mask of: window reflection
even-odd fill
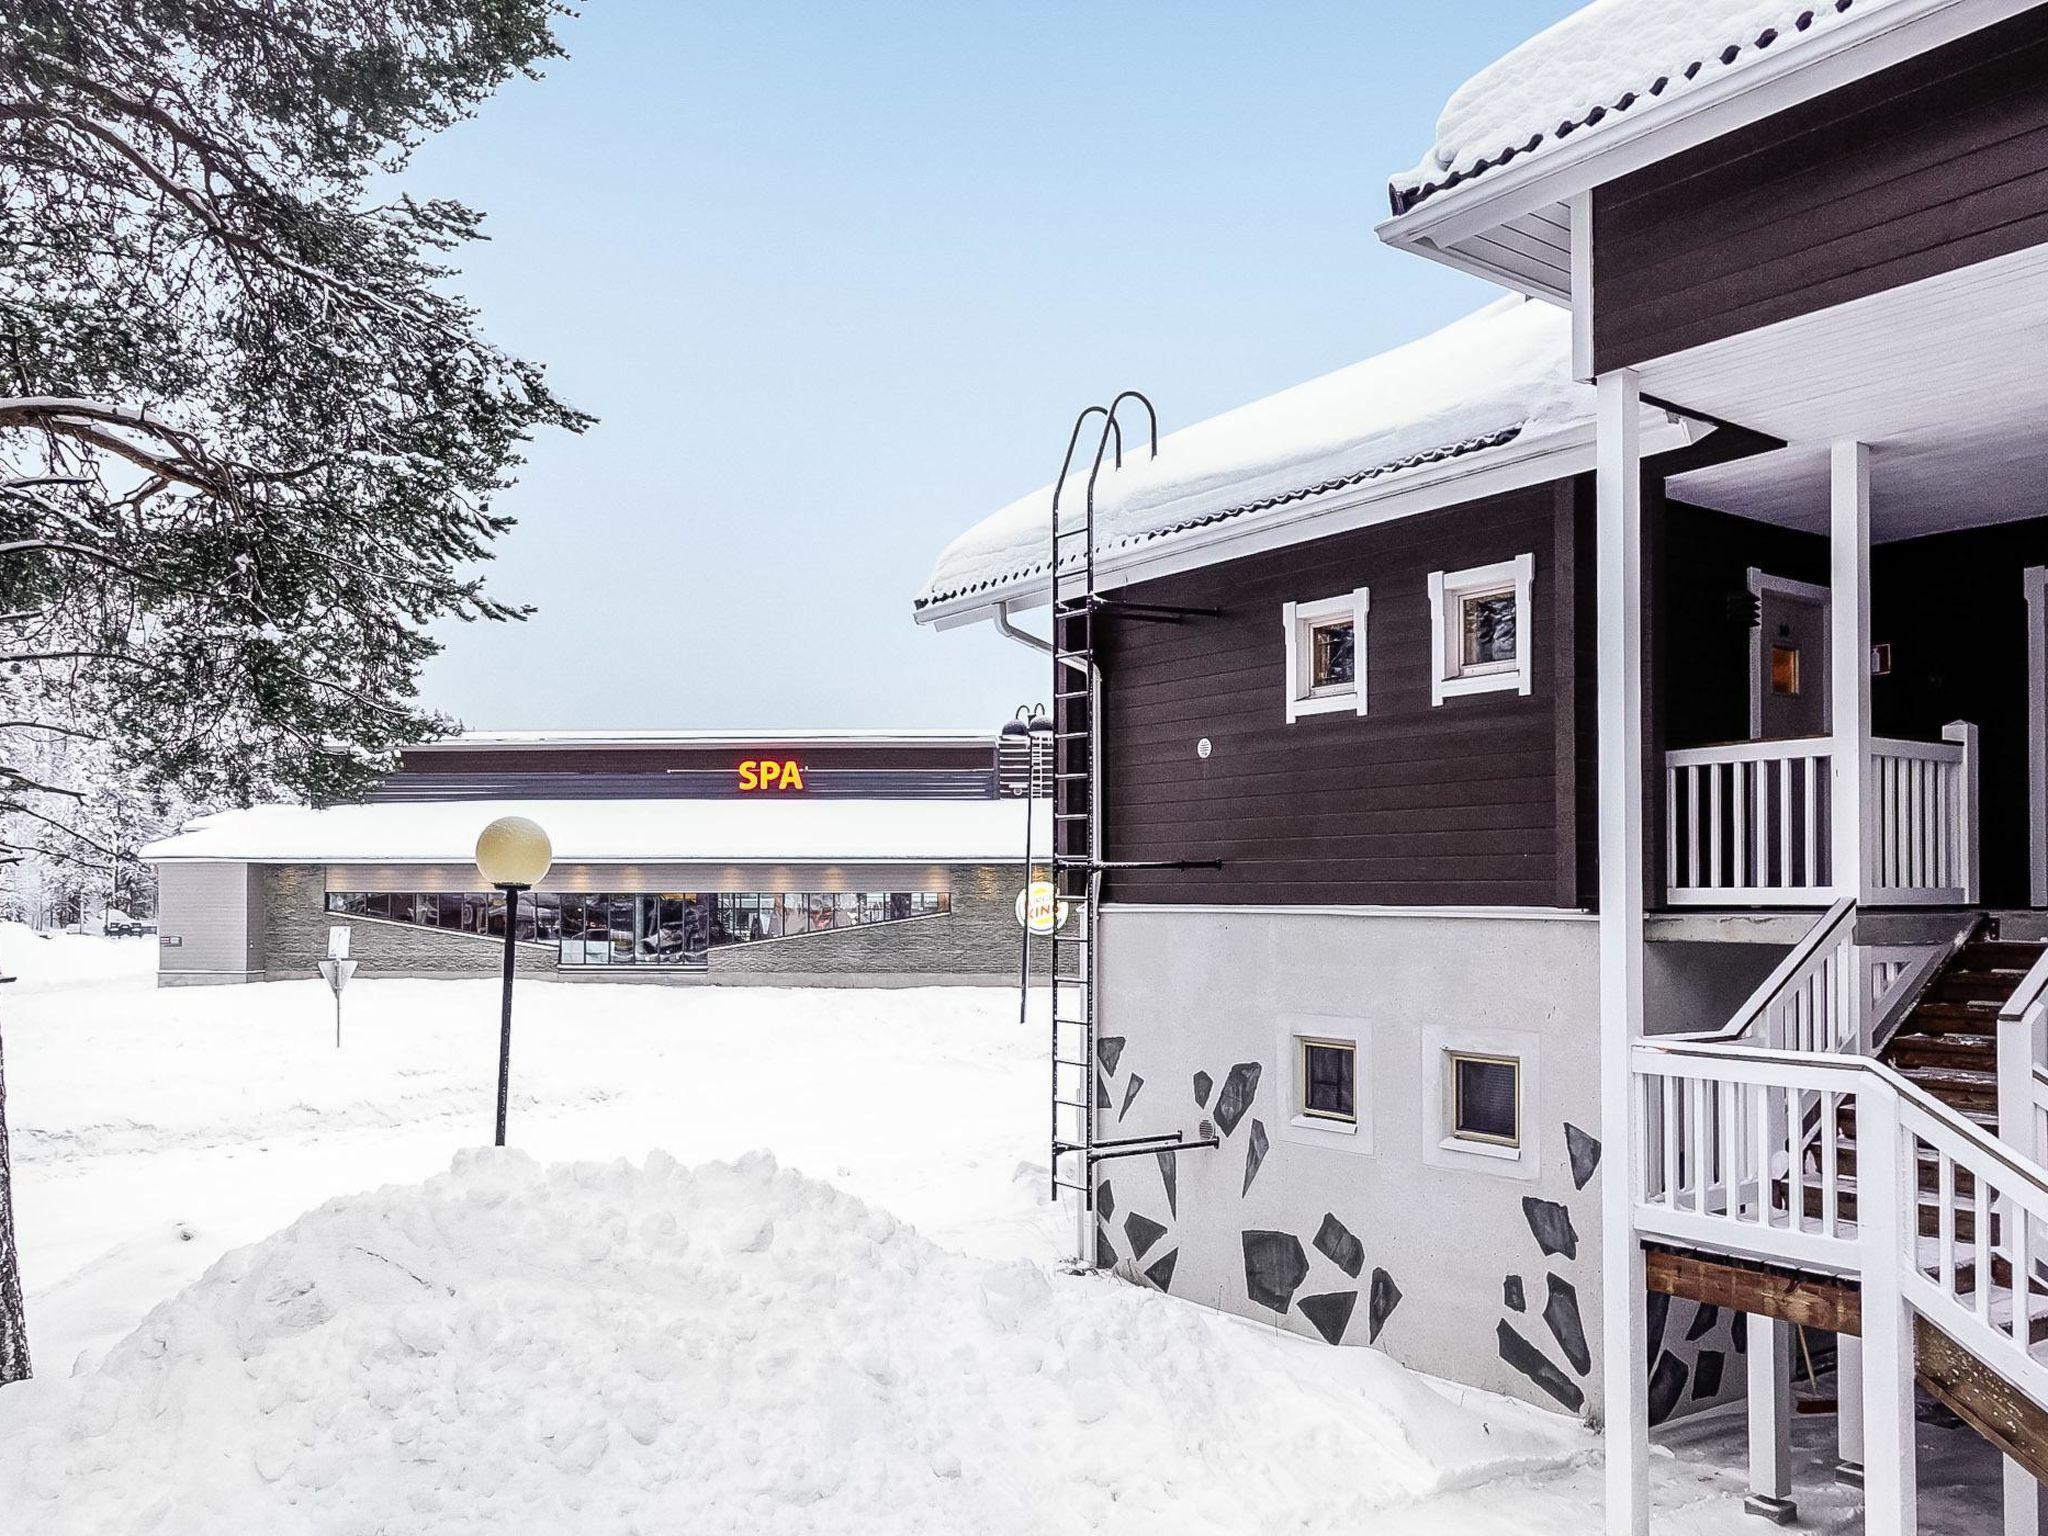
[[[609,966],[704,967],[709,949],[909,920],[950,911],[950,894],[942,891],[894,892],[584,894],[524,893],[519,899],[515,939],[555,946],[562,966]],[[505,925],[505,898],[498,892],[376,893],[335,891],[326,893],[326,910],[335,914],[367,917],[502,939]]]

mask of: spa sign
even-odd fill
[[[801,767],[797,761],[785,759],[745,759],[738,764],[738,788],[743,793],[778,793],[803,791],[805,786]]]

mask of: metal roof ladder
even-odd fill
[[[1219,860],[1113,861],[1103,855],[1101,766],[1102,679],[1097,656],[1097,622],[1113,617],[1172,624],[1215,612],[1107,598],[1097,588],[1095,521],[1097,487],[1106,454],[1121,469],[1123,446],[1119,412],[1131,403],[1143,408],[1150,456],[1157,458],[1157,414],[1138,391],[1124,391],[1107,406],[1091,405],[1077,416],[1053,494],[1050,535],[1053,698],[1051,875],[1056,921],[1051,937],[1051,1190],[1054,1200],[1067,1191],[1075,1202],[1074,1264],[1091,1269],[1098,1263],[1095,1165],[1114,1158],[1177,1153],[1220,1144],[1213,1133],[1195,1140],[1182,1132],[1101,1137],[1099,1114],[1111,1105],[1098,1058],[1097,940],[1103,874],[1118,870],[1219,868]],[[1079,517],[1062,524],[1061,505],[1081,439],[1093,421],[1098,433]]]

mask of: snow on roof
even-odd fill
[[[1392,179],[1391,198],[1395,214],[1406,213],[1431,195],[1631,113],[1642,114],[1786,51],[1802,47],[1896,0],[1596,0],[1477,73],[1453,94],[1439,118],[1434,146],[1418,166]]]
[[[1589,425],[1595,413],[1595,391],[1571,379],[1570,316],[1549,304],[1509,296],[1428,336],[1164,437],[1156,461],[1128,452],[1123,470],[1105,470],[1097,491],[1097,557],[1232,519],[1254,517],[1334,491],[1381,480],[1393,491],[1421,467]],[[945,548],[914,606],[920,608],[1006,587],[1045,589],[1052,486],[1044,486],[985,519]],[[1080,517],[1086,465],[1068,483],[1061,515]]]
[[[757,730],[471,730],[447,738],[406,746],[405,752],[472,749],[479,747],[578,746],[719,746],[750,747],[765,744],[814,745],[992,745],[998,733],[992,729],[765,728]]]
[[[272,863],[469,863],[482,828],[501,815],[527,816],[548,831],[557,863],[666,862],[963,862],[1017,858],[1023,844],[1025,800],[872,800],[791,794],[752,798],[574,801],[400,802],[315,808],[286,805],[262,806],[196,818],[177,833],[142,849],[143,860],[154,863],[202,860]]]

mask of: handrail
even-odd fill
[[[1735,1040],[1748,1033],[1791,980],[1819,953],[1845,921],[1852,920],[1857,906],[1853,898],[1844,897],[1833,903],[1754,991],[1727,1023],[1717,1029],[1647,1037],[1662,1041],[1711,1043]]]
[[[2001,1020],[2019,1020],[2030,1009],[2042,1000],[2044,992],[2048,992],[2048,948],[2044,952],[2001,1008],[1999,1016]]]
[[[1779,757],[1824,755],[1832,749],[1834,739],[1829,735],[1806,737],[1757,739],[1670,749],[1665,754],[1667,764],[1680,766],[1765,760]]]
[[[2010,1147],[1874,1058],[1857,1055],[1815,1053],[1735,1046],[1671,1037],[1643,1037],[1636,1042],[1637,1052],[1652,1051],[1662,1056],[1794,1068],[1817,1073],[1868,1076],[1891,1092],[1901,1104],[1908,1105],[1952,1135],[2023,1180],[2048,1199],[2048,1169],[2015,1154]]]

